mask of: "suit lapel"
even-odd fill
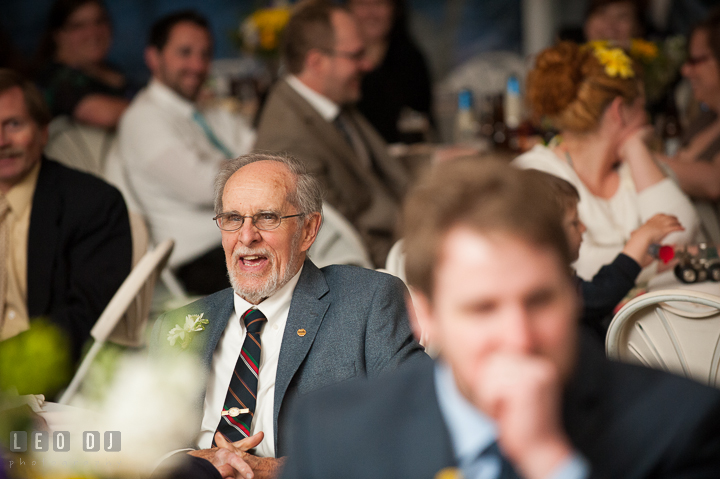
[[[192,354],[199,359],[203,369],[202,375],[195,380],[204,385],[201,394],[197,396],[195,406],[200,413],[197,418],[197,431],[201,430],[204,413],[204,406],[210,373],[212,369],[212,362],[215,349],[226,327],[234,308],[233,295],[233,290],[229,288],[180,309],[178,314],[169,317],[163,331],[168,331],[175,325],[183,325],[187,314],[202,314],[209,321],[205,329],[198,338],[202,338],[201,342],[194,339],[186,353]],[[165,337],[161,336],[160,340],[164,346]],[[195,447],[194,441],[189,447]]]
[[[578,349],[578,359],[576,363],[575,370],[564,392],[563,403],[563,417],[565,429],[574,444],[579,447],[581,451],[585,451],[594,444],[602,429],[607,426],[603,421],[603,410],[607,405],[602,403],[601,389],[606,386],[606,379],[603,373],[603,360],[602,352],[598,351],[594,341],[581,331]]]
[[[207,313],[205,314],[210,320],[206,328],[207,336],[206,340],[201,351],[201,356],[202,364],[206,367],[208,371],[212,369],[212,359],[217,345],[222,335],[225,330],[230,317],[234,311],[233,290],[229,288],[219,294],[211,296],[206,304],[211,315],[216,317],[211,318]]]
[[[56,266],[55,262],[57,257],[56,252],[58,240],[60,233],[60,222],[63,206],[61,199],[57,193],[56,177],[53,173],[54,165],[43,157],[33,197],[28,235],[27,264],[27,295],[28,313],[31,318],[45,314],[49,310],[50,293],[53,289],[52,283]]]
[[[278,436],[278,416],[289,384],[307,355],[312,345],[324,317],[330,305],[329,301],[320,300],[329,290],[323,274],[311,261],[306,260],[292,298],[281,346],[276,375],[273,415],[275,446],[277,452]],[[301,336],[298,331],[305,330],[305,334]]]
[[[402,395],[403,404],[398,406],[404,411],[408,421],[403,424],[403,441],[398,441],[399,451],[394,457],[397,462],[396,471],[402,471],[406,477],[427,477],[429,472],[434,474],[444,468],[452,467],[456,465],[450,434],[444,421],[437,398],[435,384],[434,361],[415,361],[414,371],[408,377],[412,382],[413,394]]]
[[[280,81],[278,87],[278,94],[285,98],[286,102],[291,105],[302,117],[305,123],[310,127],[317,130],[317,134],[311,136],[314,141],[320,141],[325,143],[331,150],[335,152],[337,158],[343,162],[357,174],[362,177],[367,174],[360,165],[355,153],[351,146],[345,139],[336,126],[326,120],[303,98],[285,81]]]

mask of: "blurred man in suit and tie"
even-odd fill
[[[215,219],[221,232],[228,272],[233,286],[158,319],[151,343],[152,353],[195,353],[210,374],[197,380],[205,382],[203,414],[190,466],[197,476],[209,471],[211,478],[235,472],[264,477],[275,477],[285,455],[289,406],[298,396],[353,377],[375,377],[412,357],[428,359],[413,339],[404,302],[405,287],[398,278],[363,268],[337,265],[318,269],[306,256],[320,229],[322,202],[320,185],[298,161],[288,157],[253,154],[230,161],[221,171],[216,182]],[[209,322],[204,330],[196,332],[191,345],[183,352],[180,340],[172,341],[174,328],[185,326],[187,315],[202,315]],[[246,452],[253,447],[255,454]]]
[[[219,231],[208,219],[213,211],[213,180],[226,160],[248,152],[255,138],[254,132],[244,118],[221,108],[205,108],[200,102],[202,88],[209,74],[212,59],[213,41],[208,21],[195,11],[180,11],[158,19],[151,29],[144,58],[152,74],[151,82],[137,95],[120,121],[117,142],[108,155],[106,174],[124,192],[131,210],[135,209],[146,217],[152,238],[157,243],[172,237],[176,243],[169,263],[185,287],[191,294],[209,294],[228,285]]]
[[[22,335],[40,318],[46,319],[67,337],[70,358],[75,361],[80,358],[83,345],[90,336],[90,330],[131,269],[132,241],[127,210],[121,194],[114,188],[97,177],[66,167],[44,156],[43,149],[47,143],[50,114],[39,92],[32,83],[12,70],[0,69],[0,341]],[[21,390],[19,394],[41,394],[52,395],[65,384],[57,384],[53,390]],[[36,363],[34,367],[43,368],[51,365]]]
[[[361,234],[376,266],[383,266],[388,252],[394,241],[393,235],[400,202],[410,179],[401,163],[387,154],[385,142],[368,122],[354,107],[360,96],[360,78],[369,68],[362,39],[352,16],[343,8],[328,2],[310,0],[298,4],[284,32],[283,58],[289,74],[277,83],[271,91],[260,118],[255,149],[260,151],[287,152],[301,160],[311,172],[318,177],[326,191],[326,201],[352,223]]]
[[[532,181],[528,174],[502,163],[457,160],[440,165],[409,194],[404,217],[408,282],[417,290],[413,301],[419,327],[441,354],[436,362],[405,366],[378,380],[337,386],[303,398],[294,412],[289,458],[283,477],[288,479],[359,478],[529,478],[720,478],[720,391],[663,372],[607,361],[599,350],[578,335],[579,298],[569,265],[570,256],[559,207],[547,185]]]

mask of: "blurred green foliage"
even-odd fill
[[[62,387],[66,386],[72,376],[73,366],[69,342],[65,335],[57,326],[43,319],[32,320],[30,329],[16,336],[0,342],[0,391],[7,391],[15,387],[19,395],[32,394],[43,394],[49,399],[59,392]]]

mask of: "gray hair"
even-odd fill
[[[288,194],[287,201],[303,214],[318,213],[322,214],[322,201],[323,191],[319,181],[307,171],[303,163],[291,156],[259,153],[251,153],[226,162],[216,177],[214,190],[215,194],[214,206],[215,214],[223,213],[222,197],[226,183],[233,174],[245,166],[255,162],[264,161],[273,161],[283,164],[295,178],[295,188]]]

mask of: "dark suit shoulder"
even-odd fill
[[[52,209],[57,210],[61,213],[65,221],[71,224],[80,222],[82,229],[89,228],[88,219],[94,224],[101,225],[109,221],[115,221],[117,226],[122,229],[122,234],[130,238],[130,228],[127,209],[124,199],[119,190],[102,179],[91,174],[67,167],[54,160],[43,158],[41,167],[33,200],[33,213],[39,213],[34,207],[39,206],[41,214],[46,214],[47,204],[54,204]]]
[[[600,477],[720,477],[720,391],[686,379],[660,371],[607,360],[595,351],[586,348],[581,355],[579,373],[573,387],[577,393],[566,399],[566,428],[575,445],[593,464],[594,474]]]
[[[427,359],[407,362],[391,373],[369,381],[357,380],[332,386],[303,397],[294,411],[291,449],[284,477],[293,478],[393,478],[432,478],[438,470],[453,464],[454,460],[449,435],[439,410],[434,389],[433,361]]]
[[[162,316],[175,316],[191,314],[199,314],[202,312],[213,308],[216,304],[225,302],[232,299],[232,288],[227,288],[196,300],[186,305],[168,312]]]
[[[55,185],[56,189],[62,191],[72,193],[72,197],[78,199],[78,203],[86,202],[89,199],[93,200],[92,203],[97,203],[97,197],[122,199],[121,193],[113,186],[97,176],[78,170],[68,167],[54,160],[47,158],[43,158],[40,174],[37,182],[46,181],[52,181]]]
[[[385,414],[394,416],[399,412],[393,410],[393,406],[406,405],[421,393],[422,401],[431,400],[426,394],[434,394],[433,361],[426,355],[418,356],[400,365],[394,370],[370,380],[364,378],[339,383],[309,394],[306,400],[304,397],[300,407],[307,401],[316,405],[323,415],[328,412],[340,414],[349,421],[353,418],[369,420],[377,418]]]
[[[404,283],[398,278],[390,274],[362,267],[350,265],[329,265],[321,269],[329,284],[337,284],[361,286],[365,288],[379,289],[386,288],[398,289],[406,290]]]
[[[613,405],[626,410],[650,402],[654,404],[654,414],[662,416],[668,415],[665,421],[675,422],[679,425],[693,417],[701,417],[713,409],[716,414],[720,414],[720,390],[706,386],[695,381],[661,371],[628,364],[607,361],[608,365],[607,381],[608,389],[607,400]]]
[[[158,317],[153,327],[150,343],[150,351],[151,355],[159,354],[174,349],[167,344],[167,333],[176,326],[183,326],[188,315],[201,315],[209,322],[205,329],[199,336],[203,339],[197,342],[193,340],[193,345],[190,349],[200,353],[208,341],[215,343],[224,330],[229,316],[233,309],[233,288],[227,288],[209,296],[199,299],[184,306],[167,312]],[[207,354],[208,350],[203,352]]]

